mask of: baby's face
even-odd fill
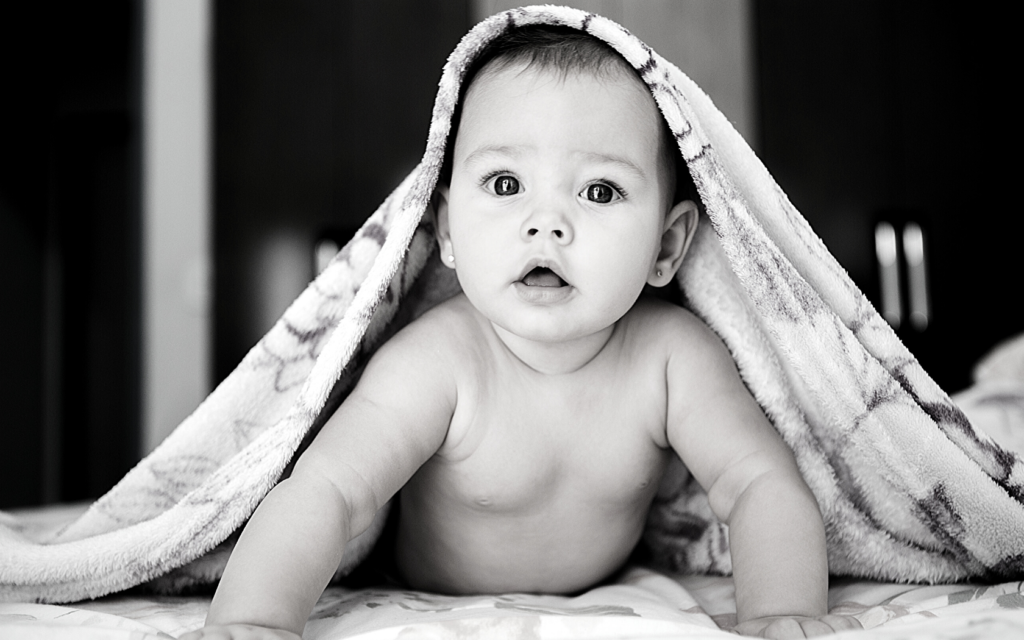
[[[671,177],[660,152],[661,118],[649,93],[619,69],[600,77],[585,73],[561,73],[519,65],[481,72],[467,93],[453,153],[452,175],[446,205],[438,211],[442,260],[456,268],[459,281],[470,302],[495,324],[523,338],[547,342],[565,341],[594,334],[611,326],[629,310],[656,269],[655,264],[671,199]]]

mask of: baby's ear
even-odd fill
[[[683,260],[697,229],[699,214],[697,205],[692,200],[686,200],[676,204],[671,208],[666,216],[664,229],[662,233],[660,250],[647,281],[652,285],[658,287],[664,286],[673,279]]]
[[[451,268],[455,268],[452,260],[448,257],[454,255],[450,237],[450,231],[448,221],[448,199],[449,191],[447,185],[438,184],[431,197],[431,206],[434,215],[435,237],[438,243],[441,258],[443,263]]]

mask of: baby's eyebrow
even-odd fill
[[[571,154],[581,157],[590,162],[615,165],[632,174],[640,181],[646,181],[647,175],[637,164],[622,156],[594,151],[575,151]],[[463,162],[467,164],[471,164],[489,156],[499,156],[517,160],[522,158],[531,148],[515,145],[484,145],[471,152]]]
[[[634,174],[636,178],[642,181],[646,180],[646,174],[639,166],[627,158],[617,155],[588,151],[579,151],[575,153],[592,162],[614,164],[627,171]]]
[[[508,145],[485,145],[476,149],[465,158],[464,162],[470,164],[484,157],[493,155],[504,156],[513,159],[519,159],[523,154],[523,150],[521,147]]]

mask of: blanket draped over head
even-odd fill
[[[285,471],[298,450],[349,391],[368,355],[396,329],[459,290],[453,272],[439,263],[428,208],[443,159],[459,88],[468,65],[487,42],[516,24],[545,23],[580,29],[608,43],[632,65],[649,88],[676,141],[707,213],[677,278],[687,305],[726,343],[748,388],[790,448],[824,515],[830,571],[837,574],[901,581],[1005,580],[1024,576],[1024,464],[978,431],[924,371],[819,240],[739,134],[691,80],[616,23],[583,11],[549,6],[510,10],[479,24],[457,45],[442,73],[424,158],[223,383],[154,451],[76,521],[42,538],[28,534],[13,517],[0,520],[0,599],[63,602],[95,597],[145,583],[170,592],[218,579],[233,536]],[[730,572],[727,527],[713,516],[705,493],[676,461],[666,474],[643,536],[653,562],[670,572]],[[347,572],[365,557],[382,528],[383,513],[373,526],[348,546],[339,573]]]

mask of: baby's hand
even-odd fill
[[[826,615],[821,617],[787,616],[774,616],[752,619],[737,625],[733,628],[733,632],[745,636],[782,640],[793,638],[807,638],[831,634],[841,631],[862,629],[862,625],[855,617],[843,615]]]
[[[240,624],[217,625],[205,627],[185,634],[178,640],[301,640],[300,636],[291,632],[254,625]]]

